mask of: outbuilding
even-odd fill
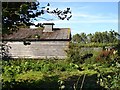
[[[69,45],[69,43],[71,39],[71,32],[70,28],[53,28],[54,24],[55,23],[45,23],[43,24],[44,28],[43,29],[39,28],[34,29],[26,28],[20,28],[20,29],[16,31],[11,34],[7,35],[2,38],[3,43],[9,46],[10,47],[9,50],[8,56],[12,57],[13,58],[53,58],[53,57],[62,59],[66,57],[66,53],[65,50],[67,50]]]

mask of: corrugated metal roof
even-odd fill
[[[24,28],[20,28],[18,31],[13,33],[14,34],[7,35],[2,38],[4,40],[25,40],[23,39],[28,40],[70,40],[71,36],[71,33],[70,28],[53,28],[53,32],[43,32],[43,30],[37,29]]]

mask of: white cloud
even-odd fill
[[[84,21],[79,21],[79,23],[118,23],[118,20],[112,19],[114,20],[94,20],[90,21],[92,20],[88,21],[90,20]]]
[[[85,24],[94,23],[116,23],[117,25],[118,21],[118,16],[116,14],[108,13],[109,14],[97,13],[96,14],[85,12],[76,12],[71,15],[73,15],[71,19],[69,21],[65,20],[59,20],[55,19],[55,16],[50,14],[48,14],[49,16],[49,20],[51,16],[51,21],[45,21],[43,20],[37,21],[34,23],[48,23],[46,22],[50,23],[61,24],[65,23],[63,24],[68,24],[83,23],[87,23]],[[83,6],[83,8],[89,8],[84,6]],[[52,20],[53,17],[54,20]]]
[[[63,20],[49,21],[36,21],[35,24],[40,23],[49,23],[62,24],[69,24],[82,23],[88,23],[86,24],[91,23],[118,23],[118,20],[116,19],[104,20],[106,19],[94,19],[92,20],[83,20],[85,21],[81,20],[81,21],[74,20],[70,21],[72,20],[68,21],[67,20]]]
[[[113,14],[109,14],[105,16],[106,15],[100,14],[93,14],[95,15],[91,14],[85,13],[78,13],[80,12],[73,14],[73,18],[70,19],[72,19],[71,22],[72,23],[118,23],[118,16]],[[78,18],[79,18],[79,19],[78,20]],[[81,18],[81,19],[80,20],[80,18]],[[81,21],[78,21],[79,20]]]
[[[93,19],[108,19],[117,18],[117,14],[116,16],[113,14],[109,14],[105,16],[106,15],[100,14],[93,14],[95,15],[91,14],[81,13],[75,13],[74,15],[73,13],[73,18],[78,18],[78,17],[82,18]]]

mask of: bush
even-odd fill
[[[81,47],[80,48],[77,44],[71,43],[70,42],[69,50],[65,51],[67,52],[67,59],[69,62],[76,63],[83,63],[83,60],[81,58],[80,53],[81,55],[80,51]]]
[[[120,90],[120,58],[117,58],[117,60],[116,60],[116,56],[113,61],[110,61],[106,63],[102,63],[108,68],[112,68],[110,72],[108,74],[107,71],[103,71],[105,72],[101,71],[101,69],[97,69],[98,73],[98,83],[101,83],[99,84],[107,89],[112,90],[112,89],[116,90]]]

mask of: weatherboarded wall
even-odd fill
[[[61,59],[66,57],[66,53],[65,50],[68,49],[69,41],[32,41],[28,44],[30,45],[23,45],[25,44],[21,41],[22,42],[18,41],[15,41],[11,42],[7,42],[7,46],[8,45],[12,48],[10,49],[9,50],[9,55],[13,58],[49,58],[56,57],[61,58]]]

